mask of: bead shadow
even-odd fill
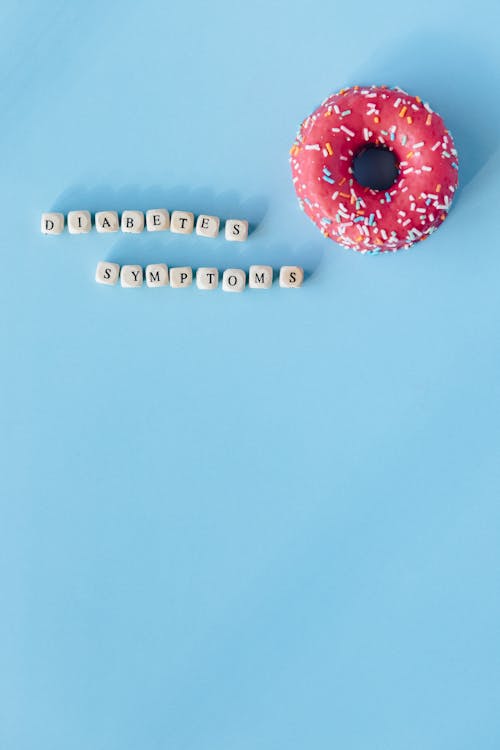
[[[67,213],[71,210],[88,209],[92,212],[93,228],[87,235],[68,235],[66,229],[60,240],[68,242],[89,255],[89,263],[94,264],[99,260],[108,260],[122,264],[129,263],[145,264],[165,261],[168,265],[211,266],[220,268],[237,267],[247,270],[251,264],[272,265],[276,270],[281,265],[301,265],[307,278],[317,269],[328,241],[320,237],[308,244],[284,243],[282,234],[277,234],[272,221],[266,230],[264,222],[268,206],[267,199],[262,196],[243,197],[235,190],[218,192],[208,187],[191,188],[183,185],[168,187],[158,185],[142,188],[138,185],[125,185],[117,188],[105,184],[92,187],[77,184],[67,189],[54,201],[51,210]],[[137,235],[119,232],[98,234],[94,227],[95,212],[101,210],[115,210],[120,213],[126,209],[146,210],[165,206],[168,210],[191,210],[196,216],[202,213],[217,215],[221,218],[221,231],[217,238],[198,237],[195,232],[189,235],[180,235],[169,232],[143,232]],[[248,241],[240,243],[225,241],[223,221],[227,218],[248,218],[250,231]]]

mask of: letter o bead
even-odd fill
[[[240,269],[226,269],[223,274],[223,282],[222,287],[224,292],[241,292],[244,290],[246,283],[246,274],[244,270]]]

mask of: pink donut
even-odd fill
[[[347,247],[363,253],[391,251],[409,247],[416,242],[427,238],[444,220],[451,205],[458,182],[458,159],[452,138],[441,117],[432,111],[428,104],[398,88],[354,86],[332,95],[302,123],[290,153],[293,181],[300,205],[324,235]],[[377,146],[393,150],[397,161],[398,175],[394,183],[385,191],[362,186],[353,176],[353,160],[364,148]]]

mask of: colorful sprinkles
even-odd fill
[[[378,253],[406,248],[432,234],[447,216],[458,184],[458,158],[452,137],[439,116],[418,97],[414,97],[399,88],[354,86],[328,97],[318,109],[303,122],[290,152],[293,180],[301,208],[317,225],[324,235],[347,247],[363,252]],[[361,186],[354,178],[352,165],[355,154],[370,145],[387,147],[395,152],[398,162],[399,174],[393,186],[384,192]]]

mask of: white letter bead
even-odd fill
[[[41,222],[41,232],[45,234],[54,235],[62,234],[64,227],[64,214],[60,213],[49,212],[47,213],[42,213]]]
[[[139,265],[122,265],[120,276],[121,286],[125,288],[134,288],[141,287],[143,283],[143,268]]]
[[[205,215],[200,215],[197,220],[196,227],[196,231],[197,235],[212,238],[217,236],[219,232],[220,221],[219,217],[215,216]]]
[[[165,209],[159,208],[161,209],[151,209],[146,212],[146,225],[149,232],[165,231],[169,228],[170,222],[169,212]]]
[[[241,242],[246,240],[248,236],[248,221],[233,219],[231,220],[226,220],[225,225],[225,238],[229,241],[236,241]]]
[[[155,288],[164,286],[168,286],[169,281],[168,268],[166,264],[151,264],[146,267],[145,275],[146,273],[146,282],[148,287]]]
[[[170,284],[172,288],[182,288],[190,286],[192,283],[192,267],[176,267],[170,269]]]
[[[118,214],[116,211],[103,211],[95,213],[95,224],[97,232],[102,233],[117,232],[119,227]]]
[[[194,216],[192,212],[178,211],[173,211],[171,215],[171,224],[170,228],[172,232],[182,234],[188,234],[193,232],[194,226]]]
[[[212,290],[217,288],[219,278],[218,269],[216,268],[201,267],[197,269],[196,276],[196,282],[198,289],[203,290]]]
[[[119,264],[102,261],[97,264],[95,279],[97,283],[108,285],[116,285],[120,272],[120,268]]]
[[[271,266],[259,265],[251,265],[249,271],[249,287],[253,289],[268,289],[272,286],[273,280],[273,270]]]
[[[230,292],[241,292],[244,290],[246,282],[246,274],[244,270],[240,269],[225,269],[223,275],[223,286],[222,284],[223,291]]]
[[[144,227],[144,215],[142,211],[130,210],[126,210],[122,212],[121,223],[121,228],[122,232],[131,233],[139,233],[143,231]]]
[[[69,211],[67,218],[67,224],[69,233],[76,234],[88,233],[91,229],[92,224],[90,211],[85,210],[80,211]]]
[[[303,268],[296,266],[284,266],[280,268],[279,283],[280,287],[285,288],[297,288],[301,286],[303,282],[304,275]]]

